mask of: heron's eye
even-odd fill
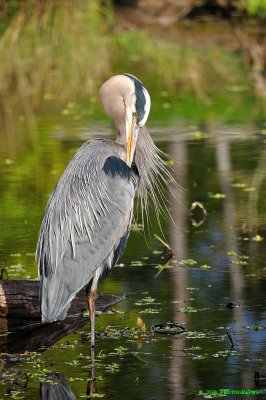
[[[133,113],[134,118],[135,117],[139,116],[138,115],[138,114],[135,110]]]

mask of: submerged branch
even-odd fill
[[[174,255],[174,251],[173,250],[168,243],[167,243],[156,234],[154,236],[166,249],[169,255],[173,256]]]
[[[231,349],[235,348],[234,347],[234,343],[232,338],[227,329],[225,329],[226,331],[226,333],[231,343]]]

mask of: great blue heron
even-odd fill
[[[39,268],[42,321],[49,322],[65,319],[71,301],[82,288],[86,288],[91,327],[91,347],[95,346],[95,302],[99,280],[106,276],[117,262],[124,249],[129,235],[133,212],[134,195],[138,194],[143,211],[146,207],[148,197],[152,197],[157,211],[158,205],[155,189],[159,185],[161,177],[165,180],[169,176],[160,152],[153,142],[145,126],[150,110],[150,96],[140,80],[129,73],[112,77],[103,84],[100,90],[100,96],[105,112],[113,119],[118,135],[115,142],[101,139],[86,141],[69,163],[51,195],[48,201],[41,226],[37,252]]]

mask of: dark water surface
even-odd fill
[[[97,317],[96,326],[98,334],[96,356],[97,398],[114,399],[185,399],[208,398],[212,395],[225,394],[232,399],[233,393],[222,389],[241,391],[245,389],[258,391],[244,397],[261,399],[266,397],[266,302],[265,282],[266,278],[265,247],[266,243],[266,152],[264,135],[257,135],[256,129],[238,125],[212,124],[211,128],[197,123],[189,125],[184,122],[163,130],[157,125],[150,130],[155,138],[163,137],[163,142],[156,143],[173,158],[173,173],[181,188],[176,199],[169,194],[171,218],[161,220],[164,237],[174,250],[174,258],[161,270],[166,261],[166,250],[153,234],[163,236],[152,210],[150,232],[132,231],[125,253],[110,276],[101,286],[99,291],[126,295],[126,299],[106,313]],[[84,139],[94,136],[112,136],[110,125],[87,129],[73,123],[70,136],[60,127],[54,129],[40,128],[37,135],[31,138],[25,129],[18,146],[1,146],[1,204],[0,257],[10,279],[34,279],[38,277],[34,255],[39,226],[48,195],[68,161]],[[0,397],[22,399],[52,398],[57,399],[86,398],[87,385],[90,372],[89,343],[83,338],[88,329],[87,325],[78,332],[68,335],[43,352],[25,361],[4,365],[1,372]],[[151,325],[167,323],[171,321],[178,322],[186,328],[183,333],[172,335],[155,333],[150,330]],[[233,303],[240,307],[226,308],[226,303]],[[193,211],[189,211],[194,202],[199,202]],[[136,333],[137,318],[141,332]],[[239,392],[234,398],[244,398]],[[103,335],[109,325],[108,334]]]

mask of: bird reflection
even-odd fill
[[[40,395],[41,400],[76,400],[76,396],[73,393],[70,388],[67,380],[63,374],[56,372],[54,373],[49,374],[49,378],[53,379],[53,383],[47,382],[45,382],[41,383],[40,390]]]
[[[48,374],[47,378],[51,378],[46,382],[42,382],[40,386],[40,396],[41,400],[76,400],[76,396],[73,394],[66,378],[63,374],[58,372]],[[96,383],[95,353],[95,348],[91,348],[91,364],[88,379],[87,385],[86,396],[88,399],[91,398],[91,395],[97,392]]]
[[[96,376],[95,357],[95,348],[93,347],[91,347],[91,365],[90,369],[88,382],[87,386],[87,390],[86,394],[89,399],[90,397],[90,395],[97,392],[96,381]]]

